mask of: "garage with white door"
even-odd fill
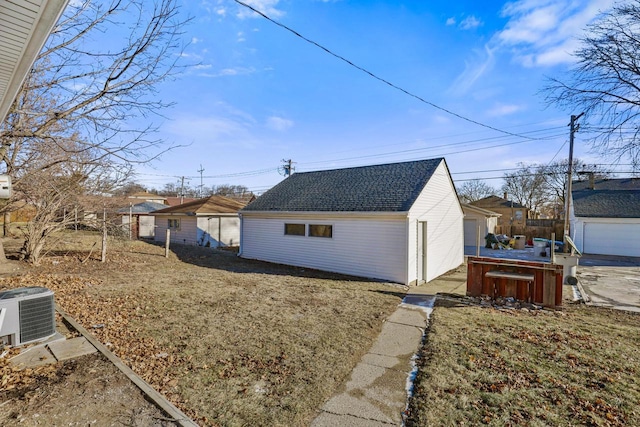
[[[573,182],[572,198],[570,212],[571,235],[576,243],[577,248],[587,254],[635,257],[640,257],[640,179],[634,178],[610,179],[592,179]]]
[[[461,205],[464,215],[464,245],[476,247],[476,242],[480,245],[484,246],[485,242],[484,238],[489,233],[495,233],[495,229],[497,224],[497,219],[501,214],[481,208],[471,205],[462,203]],[[480,226],[480,237],[478,243],[478,228]]]
[[[640,257],[640,224],[626,223],[610,223],[584,222],[584,252],[588,254],[594,254],[611,255]]]

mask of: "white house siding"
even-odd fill
[[[156,230],[154,240],[161,242],[166,242],[166,230],[168,227],[168,219],[176,219],[180,220],[180,225],[179,229],[171,229],[170,241],[181,244],[196,245],[197,243],[197,226],[196,217],[183,215],[184,216],[174,215],[176,216],[160,215],[156,215]]]
[[[214,216],[198,217],[197,241],[199,245],[204,246],[216,247],[225,246],[238,246],[240,238],[240,218],[236,215],[231,217],[221,216]]]
[[[640,257],[640,219],[628,218],[588,218],[574,217],[572,223],[571,229],[574,242],[580,251],[589,254],[627,256]]]
[[[483,219],[475,218],[469,218],[467,214],[464,219],[464,246],[476,246],[476,244],[479,244],[477,234],[478,236],[478,224],[482,224]],[[480,236],[481,240],[486,234]]]
[[[155,220],[154,216],[145,215],[139,215],[139,226],[138,237],[145,238],[154,238]]]
[[[497,223],[497,217],[488,217],[483,214],[475,212],[467,211],[463,208],[464,213],[464,246],[475,246],[476,244],[478,229],[477,231],[478,224],[481,228],[480,235],[480,245],[484,245],[485,242],[484,237],[489,233],[494,233]]]
[[[413,205],[409,213],[408,268],[408,283],[424,280],[429,281],[457,267],[464,262],[464,248],[463,213],[452,182],[450,178],[444,162],[442,161]],[[418,249],[418,222],[427,222],[427,243],[426,254],[427,260],[426,277],[421,277]]]
[[[350,218],[349,215],[331,214],[309,215],[299,214],[267,215],[249,212],[243,213],[241,257],[255,259],[352,275],[386,280],[405,284],[407,275],[405,259],[407,255],[406,218],[403,214],[383,218],[374,214],[369,217]],[[332,225],[332,238],[284,235],[284,223]]]

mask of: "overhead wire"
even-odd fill
[[[413,153],[424,151],[432,150],[434,147],[425,147],[427,148],[422,148],[406,150],[402,150],[394,152],[383,153],[361,156],[318,162],[307,163],[312,164],[336,163],[353,160],[358,160],[368,158],[373,158],[386,157],[394,155]],[[517,141],[472,148],[437,154],[432,156],[437,157],[451,156],[464,153],[479,151],[502,147],[515,145],[532,142],[531,140]],[[538,141],[553,138],[562,135],[557,133],[556,135],[551,135],[547,137],[537,139]],[[413,158],[405,159],[405,161],[416,160],[424,157],[417,158]],[[301,166],[304,163],[300,163]]]
[[[366,74],[375,79],[421,102],[455,117],[473,124],[505,134],[531,140],[536,139],[530,137],[510,132],[478,121],[467,117],[446,108],[440,106],[393,83],[356,64],[343,56],[336,53],[324,46],[306,37],[297,31],[278,21],[270,17],[263,12],[240,0],[234,0],[236,3],[249,9],[276,25],[286,30],[310,44],[315,46],[330,55],[342,61]]]

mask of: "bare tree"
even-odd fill
[[[549,201],[554,204],[563,208],[559,210],[555,209],[558,215],[562,213],[564,209],[566,188],[567,186],[568,159],[553,162],[547,165],[539,166],[538,170],[545,178]],[[579,159],[574,159],[572,174],[575,179],[586,174],[594,174],[594,178],[601,178],[610,177],[614,175],[600,166],[587,163]]]
[[[592,147],[601,153],[619,159],[629,157],[635,166],[639,164],[640,156],[640,0],[629,0],[615,6],[586,28],[586,34],[582,39],[582,47],[574,53],[578,62],[570,71],[566,79],[552,79],[543,91],[546,95],[546,102],[564,107],[572,113],[584,111],[586,122],[592,124],[587,130],[593,131]]]
[[[492,187],[485,182],[478,179],[466,181],[461,185],[457,189],[458,195],[461,202],[466,203],[470,203],[495,194],[496,189]]]
[[[548,201],[548,194],[546,190],[546,183],[544,175],[537,165],[527,165],[520,163],[518,165],[519,169],[515,171],[504,174],[504,183],[502,187],[503,191],[508,193],[511,199],[526,207],[529,211],[536,212]]]
[[[101,192],[114,188],[130,176],[132,164],[150,161],[168,149],[163,141],[153,136],[158,126],[149,121],[153,116],[162,119],[159,114],[169,105],[156,96],[157,86],[174,74],[181,49],[181,31],[186,21],[180,18],[176,0],[159,0],[155,2],[111,0],[107,1],[71,2],[37,60],[0,130],[0,157],[15,182],[17,196],[29,201],[37,208],[36,221],[63,223],[57,213],[63,204],[72,202],[71,190],[86,194],[90,191]],[[27,252],[37,251],[50,234],[47,228],[27,233],[25,247]],[[43,187],[53,191],[54,200],[47,200]],[[151,124],[139,125],[141,117]],[[36,224],[30,224],[31,230],[36,230]],[[77,182],[76,177],[82,177],[82,182]],[[52,181],[45,185],[46,177]]]

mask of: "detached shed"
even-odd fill
[[[156,226],[155,241],[166,242],[166,229],[170,230],[171,242],[210,247],[238,246],[240,242],[240,223],[238,212],[245,204],[226,197],[214,195],[187,203],[159,210],[151,213],[156,219]]]
[[[144,202],[122,208],[117,211],[121,215],[123,228],[127,232],[131,232],[131,237],[138,238],[153,238],[155,231],[155,217],[151,215],[151,212],[168,207],[162,203],[148,202]]]
[[[464,246],[476,246],[476,244],[484,245],[484,237],[489,233],[494,233],[497,225],[498,218],[502,216],[501,214],[485,209],[465,203],[461,204],[464,215]],[[480,227],[480,239],[477,243],[478,229]]]
[[[458,266],[463,262],[463,215],[447,165],[443,158],[417,161],[293,174],[258,198],[241,211],[241,257],[410,284],[429,281]]]

